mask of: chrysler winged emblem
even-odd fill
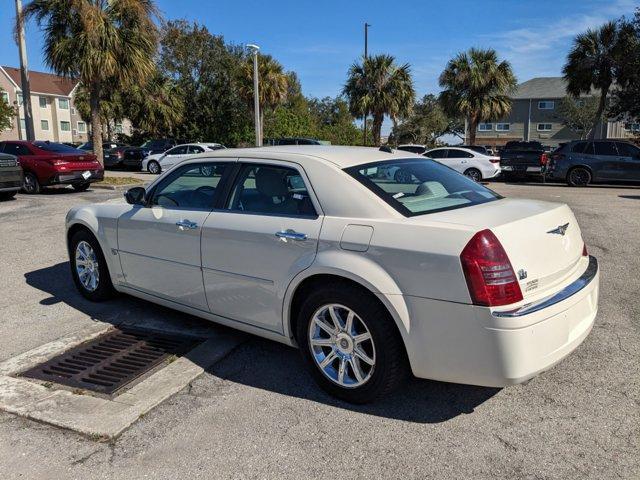
[[[558,234],[564,236],[568,228],[569,224],[570,223],[566,223],[566,224],[558,226],[558,227],[547,232],[547,233],[554,234]]]

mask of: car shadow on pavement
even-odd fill
[[[619,195],[619,198],[627,199],[640,200],[640,195]]]
[[[498,393],[501,389],[456,384],[412,378],[395,392],[366,405],[349,404],[333,397],[321,390],[315,383],[307,371],[297,350],[288,346],[252,336],[251,340],[245,343],[220,362],[209,368],[207,372],[215,377],[254,388],[270,391],[282,395],[299,398],[358,413],[417,423],[438,423],[447,421],[460,415],[473,413],[477,407]]]
[[[369,405],[354,405],[343,402],[323,392],[307,373],[297,350],[282,344],[249,335],[248,340],[220,362],[207,369],[208,374],[236,383],[292,397],[300,398],[355,412],[419,423],[437,423],[449,420],[461,414],[467,414],[496,394],[500,389],[453,384],[412,378],[408,383],[396,392]],[[177,324],[184,330],[190,330],[196,333],[211,328],[221,332],[235,332],[235,330],[142,300],[126,295],[121,295],[110,301],[98,303],[88,301],[78,293],[72,280],[68,262],[63,262],[52,266],[26,273],[25,277],[27,284],[50,295],[40,301],[40,305],[52,305],[64,303],[97,321],[119,325],[123,323],[130,325],[158,321],[158,325]]]

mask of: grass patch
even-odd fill
[[[131,177],[117,177],[105,176],[103,180],[94,183],[104,185],[112,185],[116,186],[121,185],[130,185],[144,183],[139,179]]]

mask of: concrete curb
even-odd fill
[[[87,394],[79,394],[67,390],[51,388],[15,375],[86,341],[96,337],[113,327],[103,324],[87,329],[80,333],[59,339],[0,363],[0,410],[59,427],[75,431],[96,440],[111,440],[116,438],[140,417],[185,387],[208,368],[222,359],[246,338],[241,334],[211,333],[208,339],[185,355],[168,364],[121,394],[111,399],[107,399]]]
[[[117,185],[101,184],[95,183],[91,184],[90,189],[99,189],[117,191],[125,191],[131,188],[135,187],[144,186],[143,182],[138,183],[123,185]]]

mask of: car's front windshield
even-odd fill
[[[360,165],[346,169],[348,173],[361,182],[404,215],[411,216],[470,206],[493,201],[503,197],[459,173],[435,161],[428,159],[401,159]]]

